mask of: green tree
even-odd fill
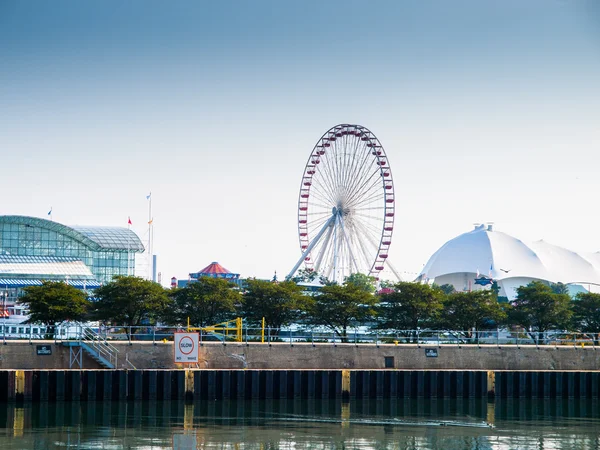
[[[477,290],[469,292],[457,292],[447,296],[443,303],[443,308],[440,323],[441,326],[450,330],[456,330],[463,331],[467,337],[472,338],[472,331],[477,331],[494,327],[506,320],[507,315],[502,306],[498,303],[494,291],[490,290]]]
[[[558,294],[565,294],[570,295],[569,290],[567,285],[561,282],[557,282],[559,283],[551,283],[550,287],[551,287],[553,293]]]
[[[192,327],[204,327],[223,322],[232,318],[236,310],[236,306],[241,303],[241,293],[235,289],[235,285],[222,278],[201,277],[198,281],[193,282],[171,294],[173,301],[172,307],[168,309],[163,318],[166,322],[176,324],[187,324],[188,317]]]
[[[303,308],[303,304],[305,297],[303,294],[303,288],[292,281],[286,281],[279,283],[254,279],[248,279],[246,288],[242,298],[242,302],[240,306],[242,315],[253,327],[261,327],[262,318],[264,317],[266,326],[271,328],[273,334],[278,334],[280,328],[287,325],[300,318]]]
[[[58,324],[67,321],[80,321],[84,320],[90,308],[91,303],[87,299],[86,294],[82,291],[61,281],[43,281],[41,286],[31,286],[24,289],[25,295],[19,299],[19,302],[27,307],[29,316],[28,323],[32,323],[45,324],[52,329]]]
[[[351,274],[345,278],[345,282],[348,283],[353,284],[369,293],[374,293],[376,289],[376,283],[377,281],[375,277],[370,276],[360,273]]]
[[[115,325],[124,325],[128,327],[127,332],[135,333],[140,326],[154,324],[158,318],[162,317],[171,303],[166,291],[160,284],[134,276],[115,276],[112,281],[102,286],[95,291],[95,296],[98,300],[94,303],[94,316],[99,320],[111,323]]]
[[[392,330],[416,341],[418,328],[424,328],[430,325],[440,312],[444,293],[437,287],[426,284],[407,282],[399,282],[393,286],[393,292],[379,295],[378,315],[380,320],[377,328]]]
[[[449,284],[444,284],[438,287],[444,294],[448,295],[453,293],[456,292],[456,291],[453,285]]]
[[[309,300],[308,307],[308,315],[307,319],[310,324],[329,328],[345,342],[347,341],[347,332],[349,327],[359,325],[373,319],[376,314],[375,308],[379,299],[355,284],[346,282],[342,285],[332,285],[321,288],[320,292]]]
[[[289,280],[296,283],[305,282],[311,282],[319,278],[319,274],[315,270],[311,268],[305,268],[297,271],[296,276]]]
[[[600,294],[594,293],[586,292],[577,294],[576,299],[572,302],[573,312],[573,323],[576,329],[581,332],[594,333],[594,340],[597,345],[600,338]]]
[[[563,329],[569,326],[572,314],[571,300],[568,294],[557,294],[553,292],[551,287],[539,281],[534,281],[525,286],[521,286],[517,288],[517,297],[513,303],[513,307],[509,318],[511,323],[523,326],[529,331],[532,339],[542,341],[544,332],[555,329]],[[533,332],[538,332],[537,339]]]

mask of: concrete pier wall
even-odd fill
[[[296,344],[292,346],[288,344],[228,344],[210,343],[199,347],[199,364],[194,368],[211,369],[275,369],[298,370],[302,369],[353,370],[390,369],[414,370],[551,371],[589,371],[600,370],[600,350],[592,347],[561,347],[509,346],[505,347],[487,346],[463,346],[419,347],[407,345],[376,345],[328,344]],[[44,343],[52,346],[52,355],[37,355],[36,349],[40,342],[8,341],[6,345],[0,345],[0,369],[65,369],[70,367],[70,348],[51,342]],[[173,343],[132,342],[132,346],[125,342],[115,342],[119,352],[117,369],[170,369],[183,368],[182,364],[175,364],[173,358]],[[82,368],[102,368],[88,355],[82,351]],[[426,350],[436,350],[437,356],[426,356]]]

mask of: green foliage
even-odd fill
[[[170,295],[173,300],[172,307],[167,310],[162,319],[166,322],[172,324],[186,325],[189,317],[191,325],[195,327],[204,327],[220,323],[233,318],[237,307],[241,302],[241,293],[233,288],[236,286],[224,279],[218,278],[202,277],[198,281],[190,283],[183,288],[177,290]]]
[[[506,319],[507,315],[502,306],[498,303],[494,292],[490,290],[477,290],[469,292],[457,292],[447,296],[443,304],[442,318],[440,324],[442,327],[453,330],[473,330],[475,331],[495,327]]]
[[[581,332],[600,333],[600,294],[587,292],[578,294],[572,304],[573,308],[573,323],[576,329]]]
[[[133,328],[132,332],[142,324],[154,324],[157,319],[165,314],[166,309],[170,306],[170,300],[165,289],[157,283],[134,276],[116,276],[112,281],[97,289],[94,294],[98,299],[95,303],[94,316],[99,320],[110,322],[116,325],[125,325]]]
[[[296,276],[291,279],[294,283],[306,282],[307,283],[311,282],[319,278],[319,274],[315,270],[311,268],[305,268],[297,271]]]
[[[309,299],[308,304],[308,322],[313,325],[318,326],[324,326],[330,329],[344,340],[347,338],[347,331],[350,326],[356,326],[373,319],[376,314],[375,306],[378,304],[378,298],[355,284],[346,282],[342,285],[337,285],[325,286],[321,289],[319,294]]]
[[[570,295],[569,290],[567,285],[561,282],[557,282],[559,283],[551,283],[550,287],[551,287],[552,292],[556,294],[565,294]]]
[[[84,292],[63,282],[57,281],[44,281],[41,286],[31,286],[24,289],[25,295],[19,299],[20,303],[26,305],[29,311],[29,323],[41,323],[53,326],[62,322],[69,321],[83,321],[89,310],[90,304]]]
[[[380,317],[379,328],[398,331],[405,330],[413,330],[426,327],[436,318],[441,310],[444,293],[437,287],[426,284],[407,282],[399,282],[393,286],[394,291],[390,293],[380,295],[380,303],[378,308],[378,312]]]
[[[440,286],[439,285],[439,290],[441,290],[445,295],[449,295],[455,292],[457,292],[456,291],[453,285],[449,284],[444,284]],[[436,286],[435,284],[434,287]]]
[[[390,280],[381,280],[380,283],[380,287],[381,289],[386,288],[393,288],[395,284],[395,282]]]
[[[277,329],[289,324],[300,318],[305,297],[302,292],[303,288],[292,281],[288,281],[277,283],[254,279],[248,279],[246,288],[241,305],[241,311],[248,323],[255,327],[259,327],[264,316],[265,320],[265,326]]]
[[[374,293],[376,289],[376,278],[371,276],[366,275],[361,273],[355,273],[346,277],[345,282],[351,284],[353,284],[358,287],[369,293]]]
[[[563,329],[568,327],[572,314],[570,297],[566,294],[555,294],[550,287],[539,281],[535,281],[525,286],[520,286],[517,290],[517,297],[513,304],[513,309],[510,315],[510,322],[524,327],[540,333],[554,329]]]

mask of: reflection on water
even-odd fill
[[[183,449],[206,448],[246,449],[307,448],[340,449],[520,449],[600,449],[600,406],[597,401],[557,401],[553,400],[505,401],[489,403],[485,400],[367,400],[344,403],[337,401],[291,401],[228,401],[206,402],[190,405],[174,402],[47,403],[19,406],[8,404],[0,407],[0,449],[18,449],[98,448],[105,449]]]

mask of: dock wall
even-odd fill
[[[293,399],[394,398],[398,399],[439,398],[519,398],[598,399],[600,391],[600,372],[535,372],[453,371],[411,371],[389,370],[358,371],[338,370],[81,370],[1,370],[0,375],[0,401],[101,401],[136,400],[163,401],[168,400],[207,401],[233,399],[259,400],[266,399]]]
[[[600,348],[565,346],[552,347],[517,346],[462,346],[418,347],[414,345],[389,345],[315,344],[296,344],[292,346],[288,344],[228,344],[210,343],[199,347],[199,364],[193,368],[210,369],[222,369],[309,370],[313,369],[330,370],[372,370],[379,369],[424,370],[495,371],[591,371],[600,370]],[[70,364],[72,356],[68,347],[49,341],[44,342],[8,341],[6,345],[0,344],[0,369],[66,369],[79,366]],[[115,346],[119,349],[117,369],[176,369],[184,367],[173,362],[173,343],[134,342],[130,345],[126,342],[114,342]],[[82,369],[100,369],[99,364],[82,351]],[[36,349],[39,344],[51,345],[52,355],[38,355]],[[426,350],[436,350],[437,357],[426,357]]]

